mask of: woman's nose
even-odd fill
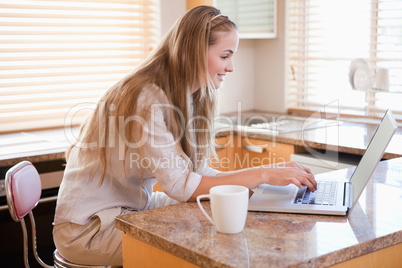
[[[229,61],[231,62],[226,66],[225,70],[227,71],[225,72],[233,72],[235,68],[234,69],[234,65],[233,61]]]

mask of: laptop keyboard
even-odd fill
[[[315,192],[312,192],[305,186],[298,190],[297,194],[294,201],[295,204],[302,204],[325,205],[334,205],[336,196],[335,194],[337,186],[337,182],[333,181],[328,181],[324,182],[318,182],[317,189]]]

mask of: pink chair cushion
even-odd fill
[[[35,207],[41,195],[41,182],[40,177],[35,167],[31,163],[26,163],[16,170],[11,174],[11,189],[12,197],[16,214],[19,219],[23,218],[26,215]]]

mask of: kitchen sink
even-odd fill
[[[322,128],[335,125],[338,125],[339,121],[317,118],[308,118],[284,115],[262,114],[255,115],[227,116],[218,116],[215,120],[215,130],[233,129],[250,132],[264,133],[274,135],[285,133],[299,132],[313,129]]]

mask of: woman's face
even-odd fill
[[[233,29],[228,32],[217,32],[217,42],[213,45],[209,47],[208,52],[208,71],[214,85],[216,89],[220,87],[221,83],[223,82],[227,72],[233,72],[234,68],[233,57],[235,52],[237,51],[239,39],[237,30]]]

